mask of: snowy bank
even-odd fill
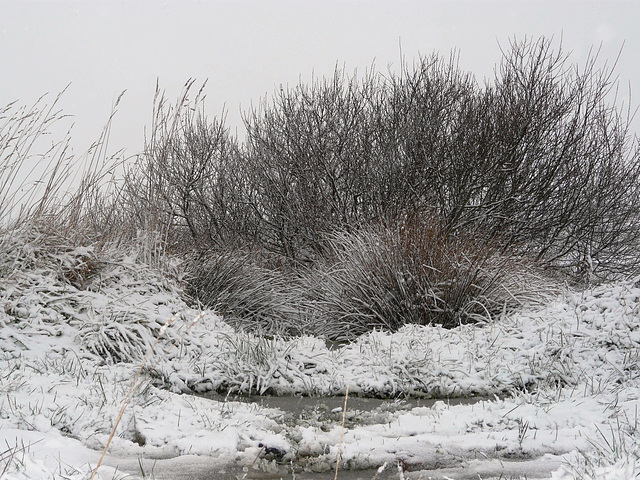
[[[395,333],[373,332],[337,349],[316,338],[265,338],[232,329],[214,312],[193,309],[184,300],[177,278],[147,265],[134,252],[94,252],[87,248],[53,253],[44,246],[18,240],[2,262],[0,330],[0,479],[89,478],[111,433],[122,405],[127,404],[99,478],[130,474],[143,478],[143,458],[173,463],[162,472],[154,470],[154,478],[171,478],[180,470],[178,458],[206,459],[205,465],[231,465],[286,474],[294,468],[320,472],[333,469],[340,450],[342,468],[360,469],[398,464],[412,476],[422,472],[459,478],[473,471],[486,478],[500,475],[500,466],[517,459],[530,468],[512,475],[544,476],[548,478],[634,478],[640,474],[638,412],[640,393],[640,286],[627,281],[562,296],[545,307],[500,318],[494,323],[461,326],[450,331],[438,326],[407,326]],[[444,400],[431,407],[408,408],[399,401],[370,412],[347,410],[343,429],[341,411],[291,418],[282,411],[241,402],[219,402],[186,394],[193,392],[220,391],[309,395],[344,395],[348,386],[350,394],[384,397],[422,396],[443,398],[481,395],[496,398],[475,404],[450,406]],[[145,357],[161,332],[160,341],[143,367],[132,397],[128,392]]]

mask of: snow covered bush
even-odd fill
[[[480,228],[505,250],[513,250],[584,282],[638,271],[638,242],[640,238],[640,151],[629,130],[630,120],[609,95],[616,85],[611,69],[597,67],[597,57],[590,57],[582,69],[570,64],[561,49],[555,52],[549,39],[513,41],[496,70],[495,78],[481,86],[472,75],[461,70],[454,55],[448,62],[436,54],[418,58],[414,64],[403,63],[400,74],[369,74],[360,80],[339,70],[332,77],[280,90],[247,115],[246,167],[256,227],[263,235],[258,242],[265,248],[298,259],[321,248],[324,233],[355,229],[382,221],[398,221],[408,213],[428,215],[434,212],[444,221],[448,233]]]
[[[204,115],[202,88],[193,99],[189,98],[195,81],[189,80],[175,105],[170,105],[160,89],[156,90],[153,107],[153,122],[143,151],[127,169],[120,192],[124,220],[135,230],[157,232],[172,251],[189,254],[194,250],[230,248],[245,244],[248,235],[245,226],[249,214],[245,196],[246,179],[239,154],[237,141],[230,133],[223,119],[209,119]]]
[[[567,55],[560,49],[553,51],[551,41],[542,39],[537,41],[514,41],[496,71],[496,79],[484,89],[480,132],[472,137],[474,158],[483,166],[479,179],[469,185],[470,200],[458,206],[464,210],[461,225],[477,222],[502,238],[502,244],[516,247],[543,265],[558,268],[580,280],[589,281],[638,272],[640,228],[640,151],[638,142],[629,130],[630,118],[612,94],[616,89],[615,75],[610,66],[598,66],[598,55],[589,57],[583,67],[567,64]]]
[[[304,330],[302,297],[294,275],[265,264],[264,257],[257,253],[246,253],[239,250],[207,254],[191,259],[187,267],[188,271],[186,293],[202,304],[214,309],[223,316],[227,322],[238,327],[265,334],[301,334]]]
[[[404,207],[389,190],[401,172],[394,167],[392,158],[381,155],[376,145],[379,140],[378,123],[380,118],[379,103],[385,89],[381,77],[372,72],[363,78],[346,74],[344,70],[337,69],[331,78],[314,78],[310,84],[301,83],[289,88],[282,88],[246,114],[247,138],[245,142],[246,174],[254,193],[249,201],[254,207],[253,219],[260,232],[259,242],[265,248],[287,256],[296,262],[313,260],[322,246],[324,233],[374,221],[388,215],[388,207],[400,210]]]
[[[197,256],[188,262],[187,293],[202,304],[215,309],[232,325],[263,334],[316,334],[334,340],[348,340],[375,329],[395,331],[407,324],[440,324],[448,328],[509,313],[519,307],[539,303],[558,290],[552,281],[547,279],[530,262],[507,254],[480,242],[473,233],[448,235],[441,221],[431,220],[408,222],[395,227],[367,227],[354,232],[336,233],[324,242],[322,258],[306,268],[283,265],[263,252],[248,253],[233,251]]]
[[[207,120],[202,107],[202,91],[190,100],[191,81],[173,108],[157,91],[153,125],[144,152],[128,173],[120,192],[126,219],[140,229],[161,231],[171,248],[225,251],[236,248],[257,248],[280,255],[295,265],[321,261],[325,236],[386,222],[394,224],[408,215],[438,215],[450,235],[470,229],[485,232],[496,248],[521,254],[578,281],[590,282],[639,272],[640,151],[629,130],[630,120],[611,93],[617,85],[610,67],[599,68],[597,56],[590,57],[582,68],[569,64],[565,55],[549,39],[513,41],[495,70],[495,77],[481,85],[472,74],[462,71],[454,54],[447,61],[436,54],[420,57],[413,63],[403,62],[399,72],[378,73],[373,68],[361,78],[339,69],[331,76],[279,90],[245,113],[246,140],[234,138],[222,119]]]
[[[395,331],[407,324],[439,324],[449,328],[465,323],[486,320],[542,298],[553,291],[550,281],[544,281],[540,273],[524,261],[501,253],[495,249],[477,242],[473,234],[447,235],[441,222],[434,218],[425,221],[405,223],[397,227],[371,227],[352,233],[335,234],[329,241],[329,253],[325,264],[309,271],[304,278],[305,289],[317,314],[316,327],[320,333],[334,339],[351,339],[374,329]]]
[[[435,209],[451,232],[479,228],[497,240],[501,248],[514,249],[546,267],[557,268],[579,280],[591,280],[638,270],[640,175],[640,151],[629,130],[630,119],[611,99],[610,93],[615,87],[614,75],[609,67],[598,68],[597,57],[589,58],[583,68],[570,65],[561,49],[553,50],[551,40],[513,41],[496,70],[495,78],[481,86],[468,74],[461,72],[454,58],[447,64],[435,56],[422,58],[411,68],[406,66],[401,76],[390,76],[391,87],[386,103],[385,130],[398,146],[392,153],[408,179],[403,188],[415,193],[414,210]]]

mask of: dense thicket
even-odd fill
[[[337,70],[333,76],[279,90],[245,114],[246,137],[239,140],[226,127],[224,118],[206,118],[201,89],[192,99],[193,81],[174,105],[170,105],[158,89],[154,104],[154,120],[142,152],[133,163],[105,157],[109,126],[89,153],[78,191],[64,195],[63,188],[73,175],[66,139],[36,158],[46,163],[45,173],[32,191],[14,188],[19,172],[41,134],[63,116],[40,101],[29,110],[12,104],[0,110],[0,213],[3,232],[26,225],[43,238],[64,238],[76,246],[90,245],[96,251],[108,244],[138,242],[147,261],[166,262],[168,250],[186,261],[186,292],[223,313],[228,320],[269,333],[315,333],[346,340],[372,328],[396,329],[405,323],[439,323],[449,326],[496,316],[534,300],[530,292],[549,291],[546,272],[558,272],[566,279],[587,282],[640,273],[639,239],[640,235],[640,149],[629,131],[630,115],[619,107],[612,68],[598,68],[596,56],[579,69],[545,39],[513,43],[496,68],[494,78],[482,84],[459,68],[455,57],[426,56],[385,75],[372,70],[361,77]],[[113,175],[122,164],[127,168],[123,179]]]
[[[281,255],[293,263],[315,261],[325,248],[328,234],[382,224],[396,227],[411,218],[430,217],[442,220],[444,236],[471,229],[479,242],[490,242],[493,248],[525,256],[546,267],[557,267],[582,278],[627,272],[637,266],[637,256],[640,156],[628,133],[629,120],[610,97],[616,82],[609,69],[598,69],[594,57],[581,69],[568,63],[562,53],[553,51],[549,40],[514,42],[496,69],[494,79],[482,85],[458,67],[454,56],[447,62],[436,55],[422,57],[396,74],[381,75],[372,71],[362,78],[336,71],[335,76],[280,90],[245,115],[246,141],[238,142],[220,120],[207,121],[202,111],[179,104],[173,110],[158,102],[156,127],[146,149],[133,191],[140,192],[161,214],[175,241],[206,250],[243,246]]]

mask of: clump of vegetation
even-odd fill
[[[194,82],[190,81],[176,104],[170,105],[158,89],[154,103],[154,121],[143,152],[125,165],[124,178],[112,183],[108,175],[116,161],[103,154],[108,133],[93,147],[87,172],[73,194],[59,195],[72,166],[64,142],[43,156],[50,162],[41,201],[30,203],[13,225],[37,224],[95,249],[146,239],[148,261],[161,263],[172,254],[185,261],[187,291],[200,302],[219,309],[231,322],[266,333],[320,333],[335,338],[349,338],[374,328],[396,329],[407,323],[454,325],[494,317],[532,300],[532,292],[548,289],[544,275],[586,284],[639,272],[640,149],[629,133],[630,118],[611,96],[617,84],[610,68],[598,68],[596,55],[582,68],[569,64],[561,49],[554,51],[549,40],[513,42],[496,69],[495,78],[482,85],[458,67],[455,57],[426,56],[385,75],[372,71],[360,78],[339,70],[332,76],[278,91],[245,114],[246,139],[240,141],[230,133],[223,118],[206,119],[202,89],[191,99]],[[6,216],[19,203],[7,200],[18,164],[29,156],[31,139],[60,116],[51,109],[16,110],[11,106],[3,110],[0,148],[3,158],[0,211]],[[65,269],[70,280],[80,285],[93,267],[88,262]]]
[[[437,324],[450,328],[465,323],[488,320],[505,312],[532,302],[532,291],[551,292],[550,283],[544,284],[543,277],[532,265],[482,243],[478,243],[472,232],[459,232],[455,235],[447,234],[443,223],[434,217],[393,227],[371,227],[352,233],[339,232],[329,239],[327,261],[311,271],[305,279],[307,284],[305,290],[319,315],[316,325],[320,332],[330,338],[338,340],[352,339],[373,329],[396,331],[406,324]]]
[[[302,295],[296,279],[286,272],[268,265],[264,258],[260,260],[257,255],[240,251],[214,252],[191,260],[188,264],[187,294],[208,306],[212,307],[230,323],[236,326],[253,330],[266,335],[295,335],[304,333],[304,317]]]

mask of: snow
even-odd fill
[[[595,287],[582,292],[566,292],[544,307],[506,315],[492,323],[461,326],[450,331],[439,326],[407,326],[395,333],[373,332],[342,348],[329,349],[320,338],[264,338],[232,329],[214,311],[192,309],[181,297],[179,274],[166,265],[164,272],[147,264],[132,251],[124,253],[115,250],[98,258],[92,248],[79,248],[54,254],[27,242],[0,265],[0,479],[89,479],[116,424],[115,434],[96,478],[143,478],[153,468],[153,478],[188,478],[197,469],[219,479],[224,471],[261,470],[286,476],[293,466],[332,476],[339,450],[342,469],[376,469],[386,462],[393,478],[490,478],[502,476],[557,479],[631,479],[640,475],[638,413],[640,393],[640,286],[630,281]],[[190,394],[210,390],[297,395],[344,395],[349,387],[349,395],[449,397],[484,396],[478,403],[454,405],[442,400],[429,407],[409,407],[400,400],[367,412],[348,409],[343,427],[341,410],[292,418],[287,412],[246,402],[211,400]],[[71,275],[88,258],[100,264],[95,275]],[[393,471],[399,463],[405,473]]]

